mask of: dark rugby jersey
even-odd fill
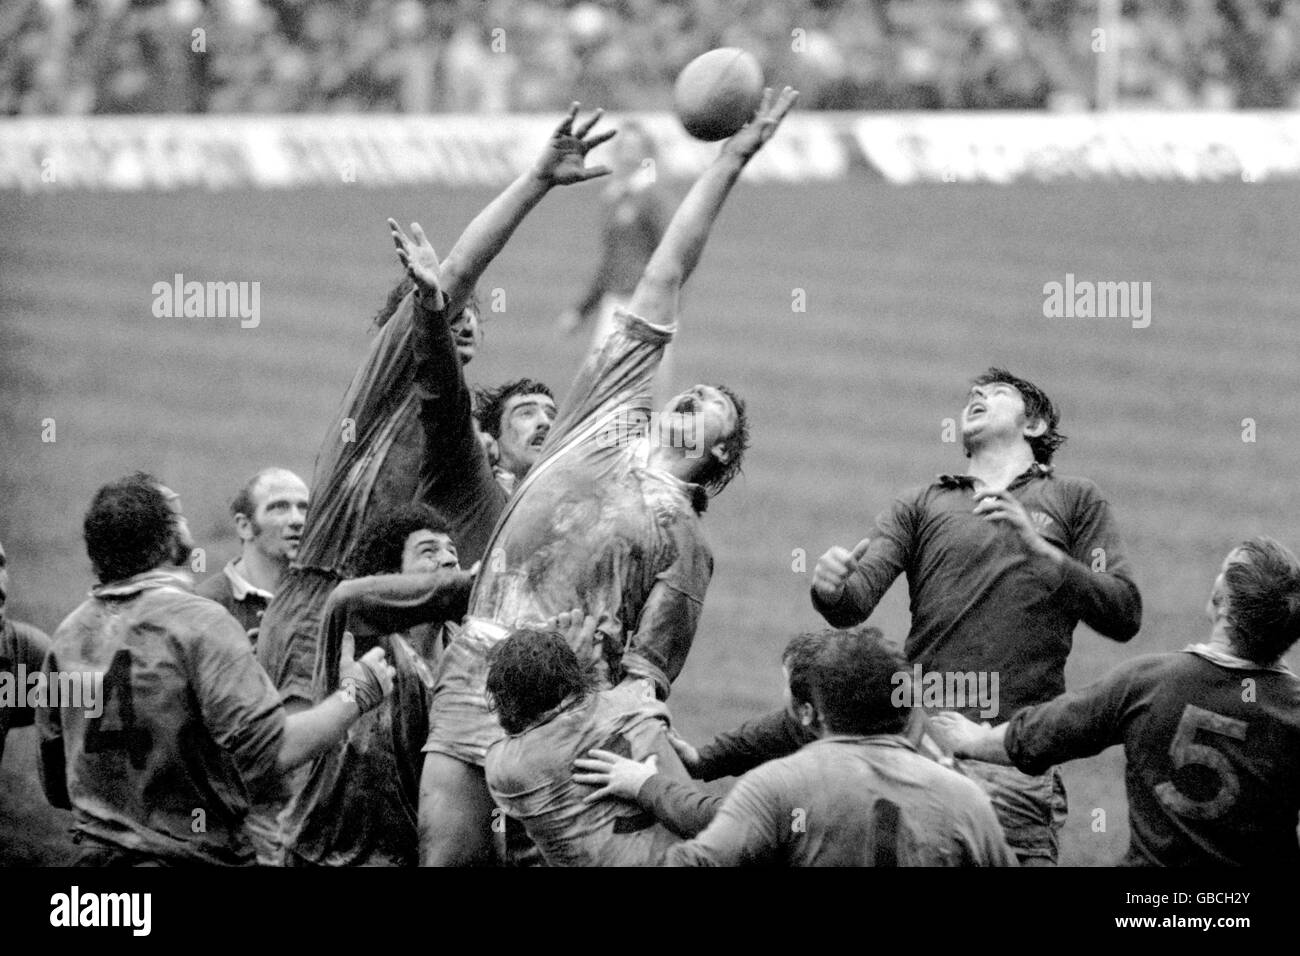
[[[418,795],[434,678],[445,630],[463,615],[471,584],[468,573],[441,571],[421,574],[375,576],[342,582],[328,599],[314,681],[314,697],[317,704],[338,689],[340,648],[345,631],[355,635],[357,657],[378,644],[396,671],[392,696],[354,723],[345,737],[311,762],[306,785],[288,809],[284,823],[285,843],[301,860],[318,865],[341,866],[371,865],[414,866],[418,860],[417,817]]]
[[[0,758],[3,757],[5,739],[9,730],[33,725],[36,711],[26,705],[31,684],[28,678],[40,672],[50,645],[50,638],[37,628],[27,623],[0,618],[0,674],[13,675],[7,679],[11,682],[7,689],[0,685]],[[6,699],[6,693],[12,693],[13,699]]]
[[[1261,667],[1218,652],[1207,646],[1192,646],[1179,653],[1142,656],[1127,662],[1096,684],[1016,714],[1007,727],[1005,747],[1018,768],[1031,775],[1059,762],[1090,756],[1114,744],[1124,744],[1131,841],[1124,863],[1143,865],[1294,865],[1300,862],[1296,831],[1300,796],[1300,679],[1283,666]]]
[[[365,523],[385,509],[417,500],[430,505],[448,521],[448,531],[466,567],[479,559],[508,496],[497,481],[472,428],[469,390],[444,312],[427,310],[413,294],[407,296],[372,344],[347,393],[338,418],[326,436],[318,457],[300,554],[263,617],[258,639],[258,657],[286,701],[310,702],[317,641],[325,599],[344,574]]]
[[[249,638],[251,646],[256,649],[258,634],[263,615],[273,595],[251,584],[236,568],[237,559],[231,559],[221,571],[208,577],[195,588],[195,593],[216,602],[226,609],[244,628]]]
[[[835,606],[827,606],[813,593],[813,604],[833,627],[849,627],[865,620],[899,574],[906,573],[910,592],[911,628],[903,649],[909,661],[927,672],[998,674],[997,724],[1022,707],[1048,700],[1064,692],[1064,669],[1076,624],[1081,620],[1102,635],[1121,641],[1130,639],[1140,627],[1141,601],[1108,506],[1093,483],[1083,478],[1054,476],[1050,468],[1036,464],[1010,484],[1009,490],[1024,506],[1043,537],[1070,557],[1062,566],[1027,552],[1014,529],[974,513],[973,478],[944,475],[932,484],[903,495],[877,517],[869,548]],[[981,706],[948,702],[944,706],[980,720]]]

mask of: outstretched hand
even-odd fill
[[[408,237],[394,219],[390,218],[387,222],[401,263],[422,293],[433,296],[436,300],[436,308],[440,309],[445,306],[445,298],[441,290],[440,264],[434,249],[418,223],[412,223],[411,228],[414,240]]]
[[[587,121],[574,125],[581,104],[574,102],[565,118],[553,132],[535,166],[534,171],[538,178],[549,185],[566,185],[583,182],[609,174],[612,169],[603,165],[588,168],[585,164],[586,155],[590,150],[614,137],[618,131],[612,129],[588,138],[589,133],[603,115],[603,110],[597,109]]]
[[[723,148],[723,152],[740,157],[741,163],[748,162],[771,137],[798,98],[798,91],[786,86],[773,104],[773,88],[766,88],[760,106],[751,120],[727,141]]]

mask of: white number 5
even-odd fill
[[[1192,799],[1181,792],[1171,780],[1158,784],[1154,790],[1164,805],[1181,816],[1201,820],[1216,820],[1229,810],[1236,801],[1240,791],[1239,780],[1227,758],[1210,746],[1193,742],[1198,730],[1241,740],[1246,738],[1247,722],[1226,717],[1187,703],[1169,749],[1175,771],[1192,766],[1200,766],[1218,778],[1219,786],[1211,799]]]

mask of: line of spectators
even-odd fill
[[[1300,4],[1271,0],[1117,0],[1119,25],[1098,36],[1100,3],[1046,0],[438,0],[9,0],[0,11],[0,115],[25,115],[158,112],[554,111],[573,97],[619,109],[664,109],[677,71],[694,56],[718,45],[744,46],[760,56],[770,75],[799,86],[804,109],[1081,108],[1094,102],[1100,57],[1114,56],[1118,104],[1162,108],[1274,108],[1300,105]]]

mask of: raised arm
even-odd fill
[[[473,220],[442,263],[443,290],[447,297],[447,313],[454,316],[463,308],[479,278],[526,216],[554,186],[584,182],[610,173],[606,166],[585,167],[585,156],[591,149],[617,135],[614,129],[587,137],[604,112],[598,109],[587,121],[574,125],[580,105],[575,102],[549,139],[542,153],[532,167],[516,179]]]
[[[678,293],[697,265],[709,233],[732,187],[747,163],[771,137],[797,98],[798,93],[787,86],[773,105],[772,91],[768,89],[754,118],[724,145],[718,157],[697,180],[674,214],[633,295],[629,311],[654,324],[670,324],[676,316]]]

